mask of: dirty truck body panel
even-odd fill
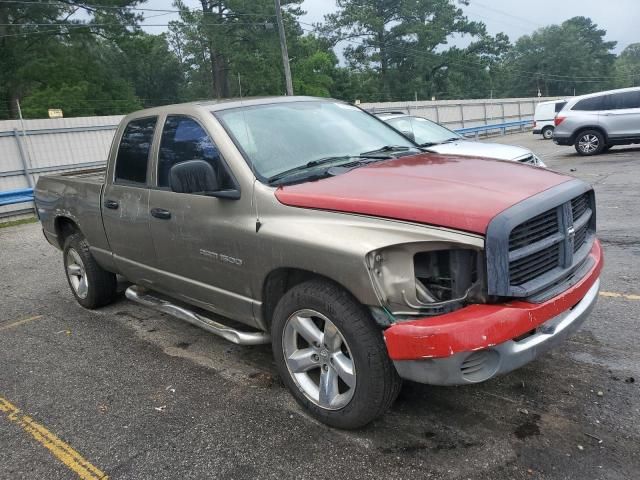
[[[557,343],[582,323],[595,303],[603,257],[595,234],[595,198],[589,186],[567,176],[517,163],[421,152],[415,145],[403,142],[398,155],[369,156],[370,164],[345,167],[316,180],[277,184],[266,179],[251,148],[259,142],[260,129],[250,130],[250,121],[239,131],[224,113],[236,109],[249,112],[272,105],[299,105],[314,114],[314,107],[338,102],[301,97],[188,104],[149,109],[126,116],[116,133],[104,177],[75,175],[41,177],[36,188],[36,202],[46,238],[60,249],[64,246],[65,225],[73,225],[86,239],[97,262],[107,271],[124,275],[131,283],[261,330],[270,331],[274,308],[267,308],[271,295],[285,292],[297,272],[304,278],[322,278],[340,286],[365,308],[386,342],[387,353],[402,377],[434,384],[475,383],[516,368]],[[192,172],[215,173],[216,191],[192,190],[202,179]],[[354,107],[338,104],[355,116]],[[542,194],[540,202],[527,201]]]

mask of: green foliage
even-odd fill
[[[493,59],[503,53],[509,46],[508,38],[502,34],[494,38],[487,34],[484,24],[468,20],[453,0],[337,0],[340,11],[328,16],[323,32],[335,42],[349,42],[344,54],[352,69],[378,73],[379,84],[377,90],[378,100],[413,99],[416,94],[422,98],[434,96],[447,98],[462,93],[464,83],[472,80],[477,87],[477,77]],[[453,35],[464,35],[471,41],[467,48],[443,48]]]
[[[553,25],[539,29],[531,35],[521,37],[507,56],[503,70],[506,93],[512,95],[535,96],[539,88],[543,96],[555,96],[581,94],[605,89],[613,86],[612,78],[615,56],[611,51],[617,43],[604,41],[606,31],[598,28],[592,20],[584,17],[575,17],[557,25]]]
[[[625,87],[640,86],[640,43],[635,43],[627,46],[616,59],[615,65],[616,81],[618,87]]]
[[[62,2],[0,3],[0,118],[16,118],[16,100],[20,100],[26,117],[44,117],[49,108],[61,108],[66,116],[121,114],[140,108],[197,99],[285,94],[284,75],[273,0],[200,0],[198,9],[187,8],[183,0],[175,0],[175,7],[180,10],[180,20],[171,23],[167,33],[160,35],[145,34],[139,26],[143,14],[128,7],[144,5],[144,0],[100,0],[99,6],[72,0]],[[488,35],[484,23],[471,21],[463,13],[457,0],[336,0],[337,10],[312,32],[300,21],[302,0],[281,0],[295,94],[365,101],[476,98],[537,95],[568,95],[640,84],[640,44],[630,45],[617,57],[611,52],[616,43],[603,40],[606,32],[586,17],[576,17],[559,24],[542,28],[512,44],[506,34]],[[463,38],[463,46],[451,46],[452,38]],[[343,52],[344,60],[339,62],[335,51]]]

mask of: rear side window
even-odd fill
[[[146,180],[149,155],[153,139],[154,132],[157,121],[157,117],[151,117],[133,120],[126,127],[119,145],[115,170],[115,179],[116,183],[142,185],[146,184]]]
[[[234,185],[221,158],[218,148],[210,138],[205,130],[194,120],[186,116],[175,115],[167,117],[163,128],[158,159],[158,187],[169,187],[169,172],[175,164],[192,160],[204,160],[212,167],[218,186],[221,190],[232,189]]]
[[[593,111],[602,110],[604,105],[604,96],[600,96],[596,97],[593,97],[581,100],[575,104],[572,110],[583,111]]]
[[[608,96],[608,101],[605,103],[607,104],[605,109],[610,110],[625,109],[640,108],[640,91],[632,91],[630,92],[616,93]]]
[[[555,112],[557,113],[561,111],[567,103],[568,102],[560,102],[555,104]]]

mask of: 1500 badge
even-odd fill
[[[243,263],[242,259],[241,259],[218,253],[204,249],[200,249],[199,252],[203,256],[225,263],[241,266]]]

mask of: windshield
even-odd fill
[[[399,131],[413,133],[416,143],[420,145],[431,145],[441,143],[453,139],[462,138],[458,134],[438,124],[424,118],[407,116],[389,119],[387,122]]]
[[[219,119],[250,162],[259,179],[263,181],[293,169],[311,167],[317,164],[319,159],[356,157],[366,152],[370,153],[391,146],[398,150],[418,149],[411,141],[356,107],[331,101],[300,101],[234,108],[215,112],[215,116]]]

